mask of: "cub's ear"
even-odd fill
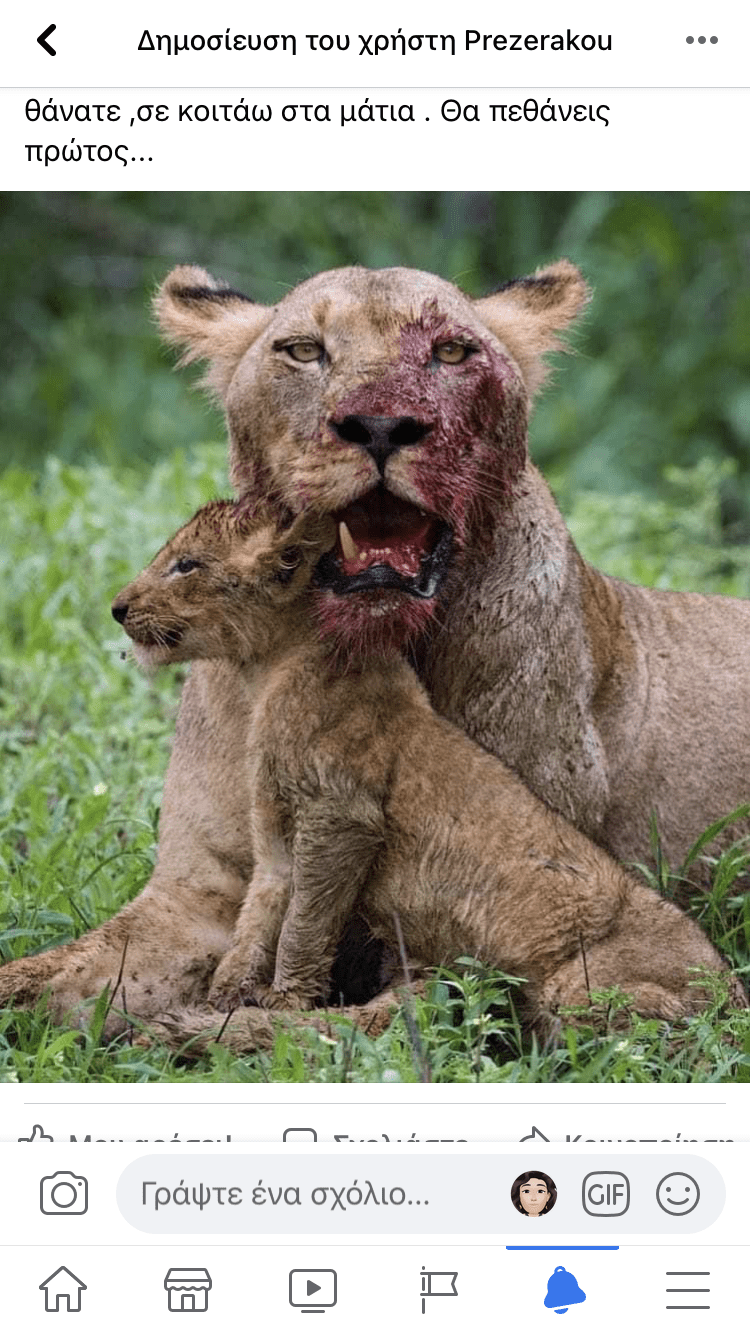
[[[533,275],[511,280],[486,297],[473,303],[480,317],[488,327],[506,346],[518,363],[531,397],[540,388],[548,372],[543,360],[544,354],[566,347],[559,336],[579,314],[590,298],[590,290],[578,268],[565,258],[538,270]]]
[[[291,526],[276,535],[272,550],[268,552],[266,568],[278,584],[299,591],[309,583],[313,568],[323,553],[333,548],[338,533],[332,516],[304,513],[296,517]]]
[[[335,522],[330,515],[320,515],[308,512],[298,516],[285,528],[279,529],[275,521],[249,534],[247,542],[233,555],[233,564],[243,578],[266,581],[271,585],[298,591],[309,583],[313,568],[324,551],[330,550],[335,544],[337,532]]]
[[[337,537],[337,527],[332,515],[307,511],[297,516],[289,527],[279,537],[278,541],[280,546],[298,545],[314,553],[315,559],[324,552],[330,550],[335,546]]]
[[[153,308],[162,333],[168,343],[183,349],[180,366],[199,360],[207,360],[210,364],[204,382],[222,398],[241,358],[271,318],[272,310],[253,301],[238,291],[219,283],[200,267],[180,266],[171,271],[154,297]]]

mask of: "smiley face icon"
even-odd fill
[[[695,1179],[688,1174],[681,1172],[673,1172],[662,1178],[656,1189],[656,1199],[660,1209],[673,1216],[685,1216],[694,1210],[700,1200],[700,1189]]]

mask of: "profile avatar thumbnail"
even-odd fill
[[[557,1201],[557,1188],[552,1178],[542,1171],[530,1170],[519,1175],[513,1183],[510,1194],[514,1208],[520,1213],[532,1218],[539,1217],[550,1212]]]

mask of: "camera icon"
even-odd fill
[[[82,1215],[88,1211],[88,1180],[69,1171],[60,1171],[50,1176],[42,1178],[40,1182],[40,1208],[42,1213],[50,1215],[57,1214],[69,1214]]]

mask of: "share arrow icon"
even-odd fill
[[[37,42],[49,55],[54,57],[56,53],[55,49],[45,40],[55,31],[57,25],[53,23],[48,26],[41,35],[37,36]]]

